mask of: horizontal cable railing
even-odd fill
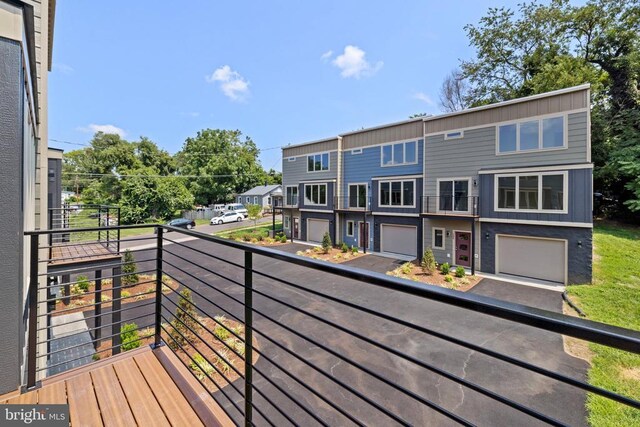
[[[640,333],[540,309],[413,282],[168,226],[154,226],[156,234],[125,245],[131,249],[127,259],[103,261],[110,275],[94,272],[90,278],[78,277],[73,265],[61,270],[65,278],[38,285],[39,269],[54,262],[48,258],[38,259],[38,237],[53,231],[31,232],[33,273],[29,309],[29,353],[28,386],[45,375],[140,345],[167,345],[236,425],[412,425],[447,421],[463,425],[494,423],[527,424],[534,420],[552,425],[572,425],[583,410],[587,395],[608,399],[623,407],[640,410],[639,400],[585,381],[586,363],[575,360],[564,351],[564,339],[577,339],[640,355]],[[66,326],[86,323],[86,327],[60,336],[53,336],[63,317],[81,311],[83,316],[66,319]],[[128,295],[122,281],[129,283],[132,263],[137,273],[136,291]],[[80,295],[61,291],[85,286],[88,278],[90,287]],[[79,349],[93,348],[93,357],[76,354]],[[554,396],[561,396],[566,408],[554,404]],[[84,301],[82,307],[71,305],[78,300]],[[112,299],[102,301],[106,291]],[[78,343],[75,338],[90,337]],[[537,387],[545,392],[531,393]]]
[[[422,197],[422,212],[424,213],[446,215],[471,216],[479,216],[479,196],[449,195],[430,195]]]
[[[50,258],[53,252],[64,252],[63,248],[70,243],[89,242],[98,244],[113,252],[117,252],[120,234],[117,228],[120,222],[120,207],[116,206],[93,204],[66,204],[59,208],[48,208],[48,219],[49,229],[61,231],[48,234]],[[73,230],[88,229],[80,233]]]

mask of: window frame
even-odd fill
[[[287,160],[288,162],[292,162],[296,161],[297,158],[295,157],[288,157]]]
[[[468,213],[472,213],[473,206],[472,199],[468,199],[467,204],[468,210],[458,210],[454,209],[455,205],[455,181],[467,181],[468,183],[467,188],[468,186],[468,198],[473,196],[472,191],[472,177],[455,177],[451,178],[438,178],[436,188],[436,212],[447,212]],[[452,209],[445,211],[440,209],[440,186],[441,182],[452,182]]]
[[[416,179],[387,179],[383,180],[378,180],[378,199],[377,203],[378,207],[391,208],[401,209],[416,208],[417,190],[416,183]],[[404,205],[404,182],[413,182],[413,201],[412,205]],[[392,205],[391,189],[394,182],[400,182],[401,184],[400,192],[401,198],[401,205]],[[382,183],[389,183],[390,194],[389,199],[389,204],[382,204]]]
[[[446,133],[444,133],[444,139],[445,141],[449,140],[453,140],[460,139],[464,138],[464,130],[456,130],[454,131],[450,131]],[[453,134],[459,134],[455,136],[449,136]]]
[[[502,122],[495,125],[495,152],[496,156],[501,156],[518,154],[533,153],[548,151],[563,150],[568,149],[568,113],[555,113],[543,115],[527,117],[514,121]],[[556,147],[544,147],[543,124],[544,120],[553,119],[556,118],[562,118],[563,128],[563,145]],[[532,122],[538,121],[538,147],[533,149],[529,149],[521,150],[520,135],[521,124]],[[500,152],[500,127],[514,125],[516,126],[516,147],[514,151]]]
[[[432,249],[443,250],[445,250],[446,246],[445,238],[446,234],[446,229],[442,227],[432,227],[432,236],[431,245]],[[436,241],[435,234],[436,236],[436,231],[441,231],[442,233],[442,246],[436,246],[435,241]]]
[[[311,173],[328,172],[332,169],[330,167],[331,161],[330,157],[331,157],[329,150],[328,152],[324,152],[309,154],[307,156],[307,173]],[[322,169],[322,159],[325,154],[327,155],[327,167],[326,169]],[[320,156],[320,169],[316,170],[315,168],[316,162],[315,158],[316,156]],[[314,158],[314,170],[309,170],[309,158],[313,158],[312,157]]]
[[[356,155],[361,154],[363,153],[363,149],[361,148],[357,148],[359,149],[352,149],[351,152],[352,155]]]
[[[353,220],[347,220],[346,223],[346,228],[345,232],[346,236],[351,237],[355,237],[355,221]],[[351,231],[352,231],[350,235],[349,232],[349,224],[351,224]]]
[[[284,202],[286,206],[298,206],[299,204],[299,189],[297,185],[291,185],[289,186],[285,186],[285,189]],[[296,204],[287,204],[287,200],[288,194],[287,196],[288,190],[289,188],[295,189]],[[293,195],[292,193],[292,197],[293,199]]]
[[[398,141],[384,144],[380,145],[380,167],[393,167],[400,166],[415,165],[419,163],[419,139],[409,139],[411,140]],[[415,162],[406,162],[406,145],[410,143],[415,143]],[[402,145],[403,158],[401,163],[396,163],[394,156],[395,149],[393,148],[397,145]],[[387,164],[384,163],[384,148],[389,146],[391,147],[391,163]]]
[[[494,212],[530,213],[568,214],[569,174],[567,170],[562,171],[554,171],[528,172],[497,174],[494,175]],[[563,210],[543,209],[543,176],[563,176]],[[538,176],[538,209],[519,209],[520,195],[520,176]],[[515,177],[515,208],[499,208],[498,202],[499,190],[499,178],[507,178],[510,177]]]
[[[254,201],[253,199],[254,203],[252,204],[257,205],[258,205],[258,196],[254,196]]]
[[[312,183],[306,184],[305,182],[303,194],[304,206],[328,206],[328,200],[329,196],[328,191],[328,187],[327,183]],[[321,199],[320,194],[320,187],[323,186],[325,187],[325,203],[312,203],[312,201],[307,199],[306,194],[307,194],[306,187],[313,187],[318,186],[318,202]],[[313,190],[311,195],[313,196]]]
[[[347,208],[357,210],[366,210],[368,202],[369,196],[369,192],[368,183],[349,183],[347,186]],[[365,190],[364,207],[357,206],[352,208],[351,203],[351,192],[350,190],[352,186],[358,187],[360,186],[364,186]],[[359,191],[357,191],[358,199],[359,202]]]

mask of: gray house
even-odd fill
[[[246,206],[250,204],[259,205],[266,209],[276,206],[282,206],[282,187],[279,183],[274,185],[267,185],[257,186],[241,194],[236,196],[236,201]]]

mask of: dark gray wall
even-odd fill
[[[372,197],[371,202],[372,211],[377,212],[402,213],[412,213],[417,214],[421,212],[422,205],[421,204],[423,188],[422,185],[423,179],[418,177],[415,181],[414,195],[415,201],[415,207],[412,208],[408,207],[395,207],[379,206],[379,180],[373,180],[371,184]],[[402,178],[393,179],[396,180],[402,180]]]
[[[568,240],[568,284],[577,284],[590,283],[592,279],[592,228],[527,225],[494,223],[482,223],[481,236],[481,254],[482,271],[488,273],[495,273],[495,234],[503,234],[564,239]],[[582,246],[577,246],[580,241]]]
[[[585,169],[576,169],[568,171],[568,214],[540,213],[498,212],[494,211],[495,175],[489,174],[480,176],[480,197],[479,206],[481,217],[508,219],[516,219],[546,221],[577,222],[592,223],[592,201],[593,197],[592,184],[592,169],[589,168]],[[563,171],[560,166],[558,171]]]
[[[23,181],[22,176],[23,154],[23,80],[20,43],[0,37],[0,191],[3,209],[0,218],[0,235],[2,239],[0,246],[0,318],[0,394],[18,389],[20,381],[21,344],[24,328],[24,324],[21,318],[22,295],[23,211]]]
[[[300,234],[301,240],[307,240],[307,219],[312,218],[327,220],[329,220],[329,231],[333,245],[336,243],[335,224],[335,215],[332,213],[308,212],[302,211],[301,213]]]
[[[389,224],[408,225],[417,226],[417,242],[407,242],[407,244],[414,243],[417,247],[417,252],[419,260],[422,256],[423,250],[422,248],[423,244],[422,234],[423,236],[423,221],[418,217],[392,216],[384,216],[374,215],[374,228],[373,232],[374,238],[374,252],[380,252],[380,224]]]
[[[61,183],[62,161],[61,159],[48,159],[48,208],[60,208],[62,203],[61,198],[62,187]],[[51,228],[51,224],[49,224],[49,228]]]
[[[299,208],[304,208],[322,210],[333,210],[334,208],[335,182],[307,182],[306,184],[327,184],[327,206],[321,205],[305,205],[305,192],[304,194],[305,183],[300,183],[298,186],[298,204]]]

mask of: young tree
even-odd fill
[[[329,251],[331,250],[332,246],[332,241],[329,232],[325,232],[322,242],[322,248],[325,254],[330,252]]]
[[[134,285],[138,283],[139,277],[137,273],[137,265],[134,258],[133,253],[129,249],[125,249],[122,271],[123,275],[121,280],[123,286],[130,286]]]
[[[199,330],[199,324],[193,319],[197,319],[197,313],[194,307],[190,290],[185,288],[180,292],[180,296],[175,314],[175,318],[171,323],[172,327],[171,334],[175,341],[181,345],[185,343],[185,339],[189,341],[193,340]]]
[[[248,218],[253,221],[254,221],[254,227],[257,227],[257,221],[261,218],[262,210],[262,206],[255,204],[250,204],[246,206],[246,207],[248,215]]]
[[[421,268],[425,274],[431,274],[437,269],[435,258],[433,253],[431,249],[424,250],[424,253],[421,262]]]

